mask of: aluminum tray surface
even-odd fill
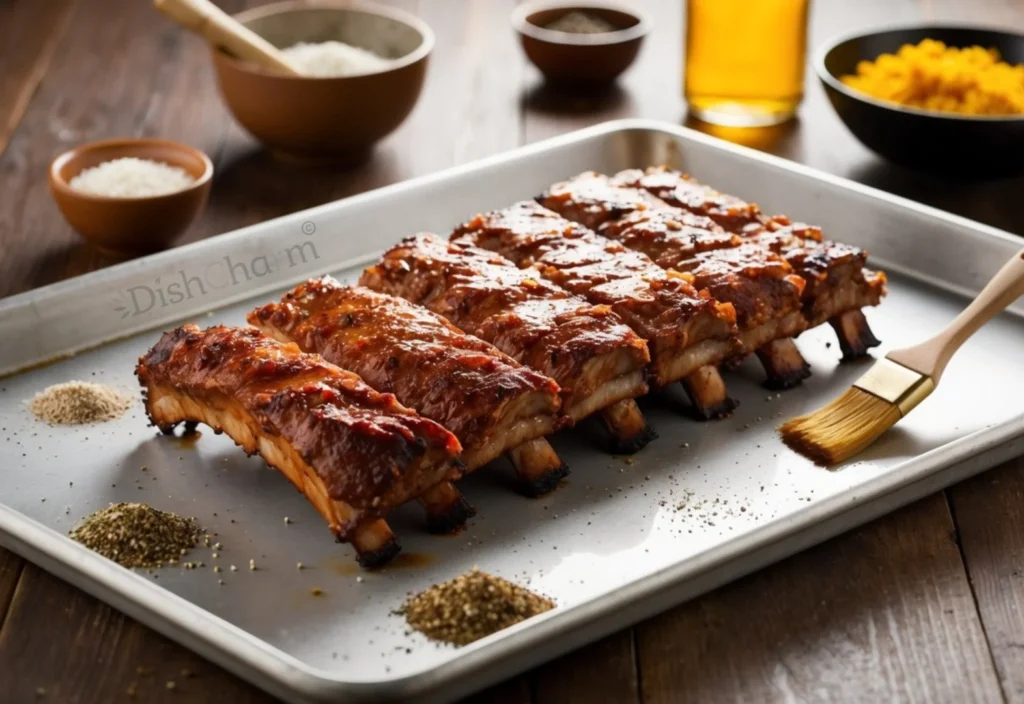
[[[677,127],[630,120],[612,123],[437,175],[376,191],[8,299],[0,304],[0,370],[10,371],[79,349],[80,354],[0,379],[0,542],[265,688],[292,701],[409,697],[450,700],[671,605],[1022,451],[1024,366],[1013,363],[1024,338],[1019,312],[1002,316],[983,329],[953,360],[937,393],[856,462],[833,472],[815,467],[781,446],[773,427],[782,419],[817,407],[847,387],[869,364],[841,365],[831,329],[819,327],[798,341],[815,374],[803,387],[779,394],[763,390],[755,363],[726,376],[741,405],[731,420],[701,424],[687,419],[679,392],[643,399],[642,407],[661,437],[633,459],[608,456],[595,447],[596,429],[588,424],[553,438],[573,473],[563,487],[543,499],[527,500],[512,491],[512,472],[500,461],[460,485],[479,512],[466,531],[450,538],[425,535],[416,506],[403,507],[391,520],[405,555],[387,569],[368,573],[355,568],[350,547],[335,544],[313,507],[277,473],[206,430],[195,443],[160,436],[147,425],[140,401],[119,421],[93,426],[49,427],[33,420],[24,401],[49,384],[75,379],[101,381],[138,396],[133,363],[164,329],[181,322],[243,324],[245,312],[308,275],[329,271],[350,282],[384,247],[417,230],[445,231],[473,213],[534,195],[551,182],[591,167],[606,172],[665,161],[773,211],[822,225],[833,239],[869,247],[874,263],[891,271],[891,295],[867,316],[886,348],[920,341],[949,321],[1018,245],[1004,233]],[[436,645],[408,629],[394,611],[408,594],[477,566],[554,597],[559,608],[463,649]],[[84,516],[115,501],[141,501],[196,518],[224,545],[216,559],[203,547],[189,558],[206,563],[201,569],[164,568],[153,575],[124,570],[61,537]]]

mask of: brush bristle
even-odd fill
[[[792,419],[778,427],[784,442],[792,449],[822,466],[833,466],[859,453],[900,420],[901,414],[897,406],[853,386],[841,396],[816,412]]]

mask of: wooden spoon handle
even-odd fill
[[[281,51],[234,19],[207,0],[154,0],[154,7],[181,26],[207,39],[211,44],[224,49],[241,59],[255,63],[266,69],[291,75],[302,74]]]
[[[949,360],[965,341],[994,316],[1002,311],[1024,294],[1024,249],[1006,263],[966,309],[941,332],[930,340],[915,347],[889,353],[886,357],[931,377],[934,383],[938,382]]]

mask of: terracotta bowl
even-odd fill
[[[221,93],[236,120],[277,155],[304,161],[357,161],[369,154],[374,144],[397,128],[411,112],[420,94],[434,42],[433,32],[423,21],[408,13],[371,4],[335,1],[312,4],[305,2],[276,3],[237,14],[234,18],[281,49],[302,42],[340,41],[396,60],[392,66],[379,72],[339,77],[299,77],[274,74],[214,49],[213,56]]]
[[[556,3],[549,0],[521,3],[512,14],[512,23],[519,35],[525,54],[550,82],[562,84],[574,84],[582,86],[598,86],[611,83],[632,64],[651,25],[647,17],[629,5],[614,5],[601,2]],[[603,19],[619,29],[610,32],[586,34],[556,31],[545,28],[548,24],[573,11],[579,11]]]
[[[153,252],[165,247],[184,232],[203,209],[208,199],[213,175],[213,164],[202,151],[180,143],[156,139],[114,139],[84,144],[57,157],[51,165],[49,172],[50,189],[61,212],[72,227],[93,244],[108,251],[136,254]],[[196,180],[194,184],[182,190],[163,195],[140,197],[106,197],[72,189],[68,183],[82,171],[107,161],[125,157],[132,157],[157,161],[182,168]]]

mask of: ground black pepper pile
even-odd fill
[[[506,580],[480,571],[475,568],[450,581],[436,585],[408,599],[398,612],[405,617],[411,627],[432,639],[460,646],[468,644],[553,608],[554,602]]]
[[[84,522],[69,533],[71,538],[100,554],[126,567],[157,567],[177,563],[180,557],[197,545],[203,530],[194,519],[159,510],[142,503],[117,503],[90,515]]]

